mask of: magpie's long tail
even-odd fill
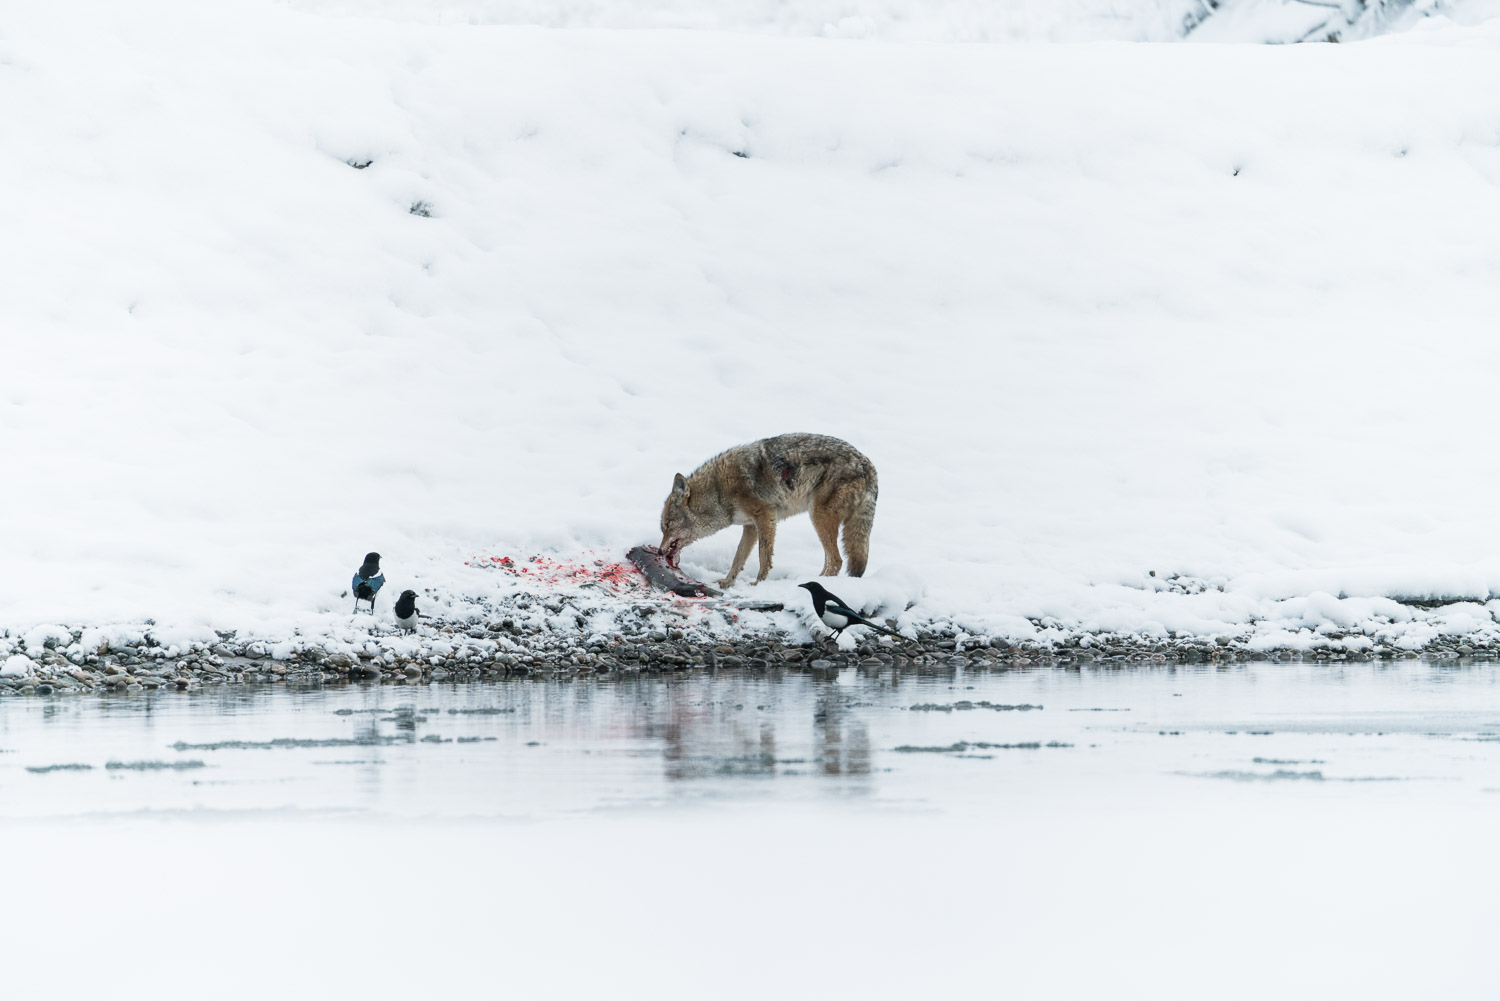
[[[897,632],[878,624],[872,622],[858,615],[850,615],[851,621],[862,625],[895,638],[904,640],[906,638]]]

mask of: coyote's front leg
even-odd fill
[[[731,567],[727,575],[716,583],[721,588],[726,589],[732,586],[744,567],[750,553],[756,542],[757,536],[757,530],[755,524],[751,523],[744,526],[742,537],[739,544]]]

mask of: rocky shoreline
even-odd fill
[[[1261,650],[1233,640],[1178,639],[1153,641],[1085,633],[1054,643],[1011,643],[1001,639],[978,640],[951,629],[935,629],[908,640],[866,639],[849,651],[814,641],[795,641],[784,631],[749,633],[732,640],[682,629],[642,629],[606,638],[567,637],[536,630],[521,630],[509,618],[485,626],[432,625],[415,650],[402,634],[375,635],[357,652],[306,643],[284,657],[263,641],[237,642],[232,634],[184,648],[160,645],[150,638],[82,648],[83,630],[71,630],[69,644],[53,634],[36,650],[10,656],[11,673],[0,676],[0,698],[108,691],[190,690],[217,685],[265,683],[327,683],[361,679],[400,684],[535,677],[549,679],[686,671],[816,671],[849,668],[914,670],[1001,670],[1042,667],[1226,664],[1250,661],[1319,662],[1363,662],[1405,659],[1490,660],[1500,657],[1500,643],[1440,641],[1415,650],[1377,644],[1360,649]],[[28,662],[15,673],[17,656]]]

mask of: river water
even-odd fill
[[[801,996],[787,985],[880,997],[995,988],[994,970],[1026,996],[1251,996],[1312,990],[1489,997],[1499,982],[1479,945],[1500,928],[1494,837],[1500,833],[1500,665],[1410,660],[1391,664],[1255,664],[920,673],[852,669],[757,676],[732,673],[447,685],[242,688],[0,700],[0,830],[25,867],[12,904],[64,924],[91,907],[128,925],[148,910],[186,943],[205,965],[227,961],[220,932],[257,938],[288,922],[351,949],[371,937],[443,949],[448,962],[399,948],[380,969],[348,969],[330,987],[393,996],[422,984],[472,991],[495,962],[525,996]],[[786,943],[744,969],[743,936],[786,934],[814,933],[819,951]],[[614,967],[574,967],[565,962],[575,936],[613,943]],[[57,924],[30,925],[29,955],[57,951]],[[272,988],[273,962],[243,979],[244,997]],[[311,951],[292,964],[305,978],[322,975],[327,953]],[[207,903],[193,872],[224,888]],[[101,987],[78,969],[77,990]],[[173,993],[155,979],[140,994]],[[457,935],[475,951],[450,955]],[[308,915],[287,906],[307,894]]]
[[[763,676],[691,674],[561,682],[312,688],[210,688],[198,692],[19,699],[0,701],[0,817],[48,817],[174,811],[277,811],[411,817],[534,819],[689,804],[707,809],[768,803],[854,800],[889,811],[1011,813],[1028,797],[1202,796],[1205,785],[1243,785],[1237,795],[1481,801],[1500,792],[1500,666],[1406,661],[1390,665],[1254,665],[919,674],[855,670]]]

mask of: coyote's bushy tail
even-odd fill
[[[858,577],[863,576],[868,560],[869,544],[878,498],[878,480],[873,466],[865,463],[865,480],[863,496],[856,501],[854,510],[844,525],[843,540],[849,576]]]

